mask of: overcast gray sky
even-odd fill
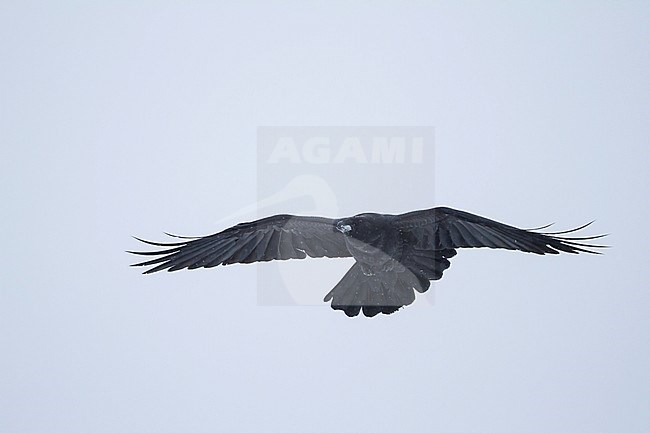
[[[507,2],[354,2],[230,2],[34,2],[3,2],[0,8],[0,111],[2,226],[0,289],[0,432],[256,432],[260,431],[607,432],[646,432],[650,423],[650,277],[647,264],[650,119],[650,5],[645,1]],[[341,216],[369,210],[399,212],[445,204],[526,228],[553,222],[562,230],[596,219],[588,233],[610,233],[606,254],[546,257],[492,250],[460,251],[441,281],[412,305],[390,316],[350,319],[326,306],[258,306],[260,264],[142,276],[124,250],[140,247],[131,235],[161,241],[163,231],[192,235],[212,233],[256,214],[231,217],[258,199],[258,126],[293,126],[430,126],[435,128],[435,158],[430,195],[413,187],[421,177],[406,178],[392,190],[350,188],[345,199],[336,201]],[[350,260],[289,262],[289,273],[318,275],[309,288],[316,305],[350,264]]]

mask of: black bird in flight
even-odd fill
[[[423,293],[430,287],[430,280],[439,280],[450,265],[449,259],[456,254],[456,249],[484,247],[514,250],[538,254],[581,253],[599,254],[592,249],[606,246],[583,243],[606,236],[569,237],[565,235],[586,228],[590,223],[574,229],[560,232],[544,233],[537,231],[548,226],[527,230],[517,228],[466,212],[445,207],[438,207],[397,215],[369,213],[338,219],[309,216],[277,215],[250,222],[240,223],[221,232],[203,237],[183,237],[170,235],[183,240],[173,243],[157,243],[135,238],[150,245],[165,248],[157,251],[138,252],[128,251],[134,254],[157,257],[131,266],[152,266],[145,274],[163,270],[174,271],[182,269],[210,268],[220,265],[313,257],[352,257],[356,262],[324,299],[334,310],[341,310],[351,317],[363,312],[365,316],[372,317],[379,313],[390,314],[415,301],[415,291]]]

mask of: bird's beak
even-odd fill
[[[343,224],[339,223],[338,225],[337,223],[336,229],[342,233],[345,234],[351,231],[351,226],[346,224]]]

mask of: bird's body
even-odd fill
[[[395,216],[370,213],[365,213],[346,220],[336,221],[335,227],[345,235],[349,229],[349,235],[343,236],[346,246],[352,257],[358,262],[365,274],[370,275],[382,271],[389,271],[400,268],[399,264],[401,261],[405,240],[395,224]],[[352,226],[355,220],[360,222]]]
[[[325,297],[326,302],[331,301],[332,308],[342,310],[349,316],[357,316],[361,310],[367,317],[380,313],[389,314],[414,301],[416,291],[422,293],[430,287],[430,280],[438,280],[450,265],[449,259],[455,255],[458,248],[484,247],[517,250],[539,254],[596,252],[589,249],[603,247],[581,243],[603,236],[577,237],[562,236],[587,226],[563,232],[547,233],[520,229],[466,212],[444,207],[439,207],[397,215],[366,213],[347,218],[336,219],[287,215],[277,215],[237,225],[215,234],[197,238],[186,238],[176,243],[142,242],[167,248],[159,251],[133,252],[140,255],[159,256],[134,266],[154,266],[144,273],[150,273],[166,269],[170,271],[239,263],[319,257],[352,257],[356,262],[342,279]]]

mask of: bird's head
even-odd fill
[[[336,230],[340,232],[345,235],[350,235],[353,229],[351,218],[347,218],[345,219],[339,220],[336,224]]]
[[[336,230],[347,236],[362,240],[368,240],[373,239],[380,234],[383,227],[383,223],[380,215],[372,214],[361,214],[355,216],[341,219],[336,222],[335,225]]]

